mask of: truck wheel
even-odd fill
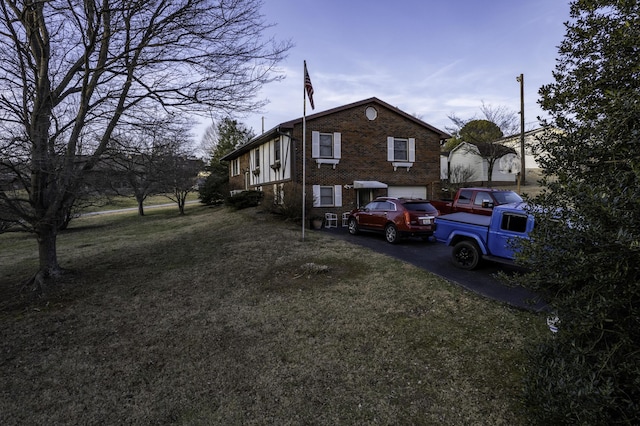
[[[352,217],[351,217],[348,222],[348,230],[351,235],[356,235],[360,232],[359,231],[357,223],[356,218]]]
[[[396,243],[398,239],[398,232],[396,226],[392,224],[388,224],[385,228],[385,235],[386,241],[392,244]]]
[[[480,250],[476,243],[469,241],[461,241],[454,246],[452,253],[452,258],[455,264],[462,269],[471,270],[477,267],[480,261]]]

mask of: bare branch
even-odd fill
[[[253,110],[264,103],[254,97],[262,85],[281,78],[275,68],[291,46],[290,42],[279,43],[262,37],[269,27],[260,13],[261,0],[161,0],[149,1],[89,0],[81,2],[66,0],[3,0],[0,4],[0,99],[0,150],[9,157],[20,158],[22,166],[13,170],[27,171],[28,179],[21,177],[11,181],[20,183],[29,195],[29,223],[42,241],[47,240],[51,259],[40,264],[45,269],[58,269],[55,257],[55,234],[64,214],[68,212],[83,183],[84,176],[99,163],[113,139],[124,127],[148,122],[148,111],[160,111],[175,118],[183,114],[218,112],[222,115]],[[9,141],[21,136],[25,141],[26,152],[20,151]]]

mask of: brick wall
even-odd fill
[[[315,119],[307,120],[306,179],[307,186],[314,185],[353,185],[353,180],[373,180],[383,182],[390,186],[427,186],[429,196],[432,190],[439,191],[440,155],[440,138],[438,134],[393,110],[376,103],[360,105],[359,106]],[[334,169],[332,165],[322,163],[319,168],[311,154],[311,135],[313,131],[341,133],[341,159]],[[389,136],[404,138],[415,138],[415,162],[408,172],[406,168],[395,169],[387,159],[387,140]],[[356,204],[356,191],[352,189],[344,189],[342,193],[343,210],[348,210]],[[376,120],[369,120],[365,115],[365,111],[368,106],[374,106],[378,113]],[[302,126],[297,124],[293,131],[293,139],[302,140]],[[298,181],[302,181],[302,165],[300,160],[297,164],[296,177]],[[374,190],[374,196],[386,195],[386,189]],[[301,144],[297,144],[297,160],[301,158],[302,151]]]

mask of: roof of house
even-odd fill
[[[481,156],[486,157],[500,157],[507,154],[513,153],[515,154],[516,152],[514,148],[505,146],[498,143],[476,143],[475,145],[477,146]]]
[[[305,117],[309,120],[336,113],[341,111],[350,109],[364,105],[374,103],[390,109],[421,126],[425,127],[434,132],[439,134],[441,139],[446,139],[452,136],[443,131],[434,127],[410,114],[407,113],[375,97],[363,100],[331,109]],[[302,122],[302,117],[281,124],[281,127],[288,128],[293,128],[295,124],[298,124]]]
[[[322,117],[367,104],[376,104],[389,109],[421,126],[426,128],[438,134],[441,139],[446,139],[452,136],[407,113],[375,97],[371,98],[348,104],[306,116],[307,121]],[[301,124],[303,120],[303,116],[292,120],[281,123],[275,127],[254,138],[248,142],[222,157],[221,160],[227,161],[233,159],[270,140],[280,135],[285,134],[285,131],[293,129],[295,125]]]
[[[526,131],[524,133],[525,138],[526,137],[536,135],[545,131],[546,130],[544,127],[541,127]],[[502,142],[505,142],[513,140],[519,140],[521,136],[521,133],[517,133],[509,136],[505,136],[499,140]]]
[[[502,145],[499,143],[479,143],[463,142],[451,150],[451,153],[462,149],[468,151],[470,146],[477,148],[478,154],[482,157],[495,157],[497,158],[510,153],[517,154],[514,148]]]

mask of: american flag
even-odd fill
[[[314,109],[313,93],[314,93],[312,84],[307,70],[306,61],[304,63],[304,85],[310,104],[312,109]]]

